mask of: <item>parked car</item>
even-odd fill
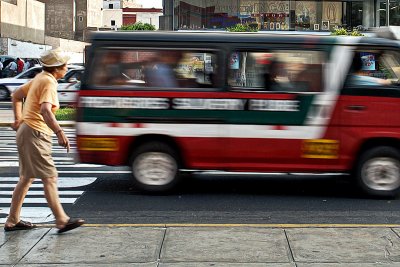
[[[2,101],[7,100],[16,89],[33,78],[39,73],[43,70],[41,66],[35,66],[19,74],[14,77],[0,79],[0,101]]]
[[[83,74],[84,70],[85,69],[81,67],[81,68],[72,69],[67,72],[64,78],[59,80],[58,82],[59,84],[57,89],[58,93],[59,102],[61,106],[69,106],[69,105],[73,106],[77,100],[78,92],[80,85],[81,78]]]
[[[14,61],[18,58],[12,56],[6,55],[1,55],[0,58],[1,63],[3,63],[3,67],[5,67],[10,63],[8,62]]]
[[[42,71],[42,66],[37,65],[16,76],[11,78],[6,78],[0,79],[0,101],[3,101],[9,99],[12,93],[19,87],[35,77],[39,73]],[[68,82],[69,78],[68,77],[72,78],[80,77],[82,72],[83,72],[84,68],[80,66],[68,66],[69,70],[66,75],[65,78],[60,80],[59,83],[60,89],[63,90],[68,86],[68,83],[74,83],[74,81]]]

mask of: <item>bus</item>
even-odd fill
[[[383,38],[292,35],[277,35],[262,33],[130,32],[97,32],[92,35],[92,42],[86,52],[87,60],[77,104],[77,148],[81,162],[114,166],[125,165],[132,168],[132,180],[137,188],[146,192],[164,192],[173,189],[183,178],[183,171],[207,171],[273,173],[346,173],[368,196],[393,197],[400,193],[400,101],[400,47],[397,41]]]

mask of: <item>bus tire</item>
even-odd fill
[[[363,153],[360,158],[356,168],[356,176],[358,184],[363,191],[363,192],[375,197],[394,197],[398,195],[400,191],[400,154],[399,150],[388,146],[380,146],[368,150]]]
[[[132,155],[131,163],[133,182],[136,188],[142,191],[150,193],[160,193],[167,192],[176,187],[180,179],[179,169],[180,165],[176,151],[166,144],[162,142],[150,142],[142,145],[136,149]]]

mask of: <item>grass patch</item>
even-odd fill
[[[65,108],[59,108],[61,109],[57,110],[56,115],[55,114],[57,120],[62,121],[73,121],[75,120],[76,110],[75,108],[71,108],[67,107]]]

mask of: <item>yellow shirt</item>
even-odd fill
[[[25,123],[32,128],[48,135],[52,135],[53,131],[48,127],[40,113],[41,104],[46,102],[52,104],[52,109],[53,115],[58,110],[59,106],[59,102],[57,92],[57,87],[58,83],[54,76],[47,72],[45,70],[39,74],[32,80],[20,87],[26,95],[27,95],[23,109],[22,119],[24,123]]]

